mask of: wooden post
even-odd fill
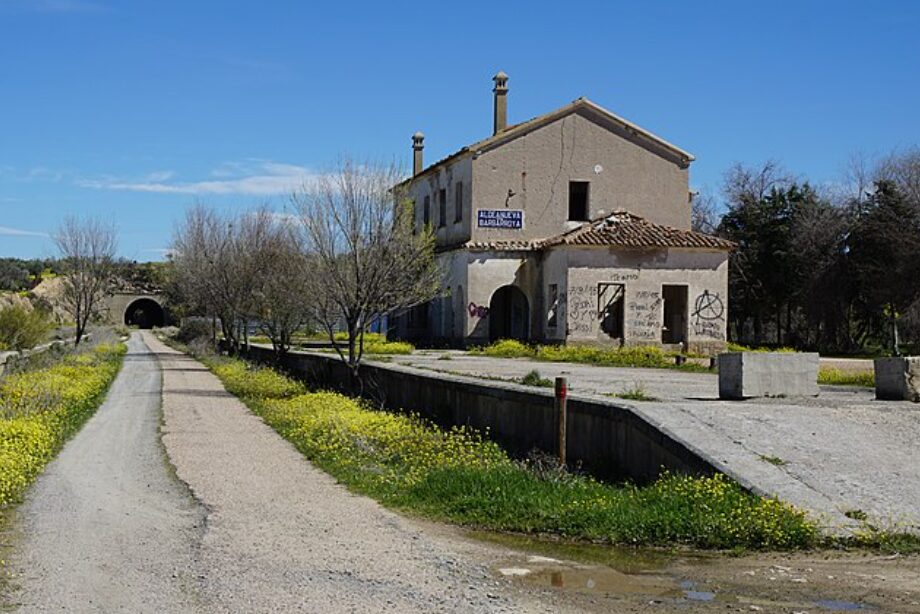
[[[555,405],[557,420],[557,451],[559,463],[561,467],[565,467],[567,463],[566,458],[567,444],[566,440],[567,422],[567,379],[564,377],[555,377]]]

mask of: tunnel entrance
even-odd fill
[[[162,327],[165,323],[165,314],[163,309],[156,301],[146,298],[141,298],[130,303],[125,312],[124,319],[125,324],[131,326],[136,326],[142,329],[150,329],[154,327]]]

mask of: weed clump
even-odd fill
[[[529,386],[542,387],[553,387],[554,383],[552,380],[542,377],[538,370],[532,370],[522,377],[520,381],[521,384]]]

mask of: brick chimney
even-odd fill
[[[413,146],[413,176],[418,175],[424,168],[423,160],[424,138],[424,134],[421,132],[417,132],[412,136]]]
[[[507,128],[507,113],[508,75],[501,70],[492,78],[495,84],[493,89],[494,95],[494,128],[493,135],[499,133]]]

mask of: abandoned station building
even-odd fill
[[[514,125],[507,125],[508,76],[500,71],[494,78],[494,134],[427,167],[423,164],[424,135],[413,135],[413,176],[400,185],[414,203],[417,227],[429,224],[436,235],[438,258],[445,271],[446,294],[391,321],[393,336],[423,343],[467,346],[505,338],[542,342],[678,346],[707,354],[725,347],[728,256],[732,243],[690,229],[689,167],[694,156],[582,97],[548,114]]]

